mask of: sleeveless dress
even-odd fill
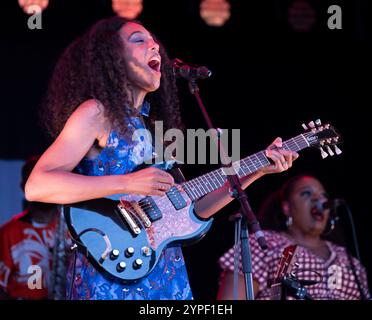
[[[107,278],[96,270],[82,254],[77,253],[74,281],[70,298],[74,300],[168,300],[188,300],[193,299],[182,251],[180,247],[172,247],[164,250],[157,264],[151,273],[134,284],[120,284]],[[143,130],[135,131],[140,133],[131,138],[124,138],[113,129],[109,136],[107,145],[95,159],[84,158],[75,170],[81,174],[91,176],[118,175],[130,173],[153,154],[153,149],[150,136]],[[145,129],[144,123],[140,117],[132,117],[130,123],[126,124],[132,129]],[[69,295],[73,271],[73,261],[71,261],[67,278],[67,298]],[[149,104],[145,102],[139,112],[144,116],[148,116],[149,110]]]

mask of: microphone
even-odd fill
[[[326,201],[320,201],[322,200],[317,201],[312,210],[311,209],[312,214],[320,214],[320,216],[323,212],[324,211],[328,209],[334,209],[339,206],[344,204],[345,202],[345,200],[344,199],[336,198],[335,199],[331,199]]]
[[[170,62],[166,64],[166,67],[172,71],[173,75],[184,78],[189,80],[204,79],[208,78],[210,77],[212,73],[209,69],[204,66],[200,66],[188,64],[185,63],[179,59],[175,59],[170,61]]]

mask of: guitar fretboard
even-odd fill
[[[282,284],[280,283],[274,283],[270,288],[270,300],[281,300],[282,298]]]
[[[194,201],[211,192],[218,189],[224,185],[227,180],[225,168],[220,168],[181,184],[183,188],[190,198],[190,199]],[[265,151],[260,151],[241,160],[234,162],[233,166],[238,177],[241,178],[253,173],[264,167],[269,166],[271,163],[265,154]],[[294,151],[299,151],[310,146],[304,134],[302,134],[283,142],[282,149]]]

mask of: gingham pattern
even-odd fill
[[[311,286],[307,286],[308,292],[314,299],[337,300],[360,299],[361,296],[347,256],[345,248],[326,242],[331,254],[327,261],[325,261],[304,247],[300,246],[296,257],[296,261],[299,265],[294,271],[298,271],[298,278],[306,280],[315,280],[320,281],[316,284]],[[255,298],[258,299],[270,299],[269,280],[273,279],[279,263],[284,248],[293,244],[288,238],[278,232],[270,231],[265,231],[265,235],[268,245],[268,249],[264,251],[261,250],[255,238],[251,236],[249,240],[251,248],[252,258],[252,270],[254,279],[259,283],[259,291]],[[366,297],[369,298],[369,293],[365,269],[357,259],[353,258],[353,262],[355,269],[363,290]],[[219,260],[220,267],[224,270],[234,271],[234,249],[230,248]],[[239,261],[239,271],[242,275],[241,268],[241,261]]]

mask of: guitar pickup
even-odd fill
[[[168,198],[171,202],[176,210],[179,210],[187,206],[187,204],[185,200],[182,196],[178,189],[176,187],[172,187],[166,194],[167,194]]]
[[[162,218],[162,214],[161,211],[156,204],[152,197],[148,196],[142,199],[141,199],[139,203],[145,213],[149,218],[151,222],[157,221],[158,220]]]
[[[117,206],[121,215],[127,223],[132,232],[137,235],[140,234],[141,230],[140,228],[135,221],[127,211],[121,203],[120,202]]]

